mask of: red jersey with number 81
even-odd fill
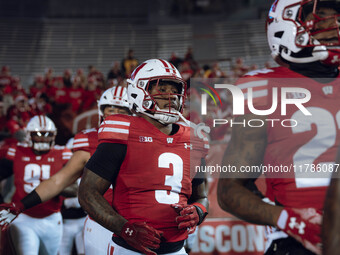
[[[200,166],[202,158],[206,157],[208,145],[198,138],[190,138],[190,128],[179,125],[179,129],[176,134],[169,136],[161,132],[154,126],[143,118],[121,115],[114,115],[106,118],[100,127],[99,132],[99,143],[106,143],[108,142],[126,144],[127,146],[126,156],[122,164],[114,186],[114,193],[113,206],[116,211],[125,218],[133,222],[145,222],[156,229],[164,232],[164,237],[167,242],[175,242],[183,240],[187,238],[187,230],[178,230],[178,224],[174,221],[178,214],[170,205],[176,203],[184,203],[186,204],[192,193],[192,175],[195,166]]]
[[[13,198],[13,202],[18,202],[37,187],[41,182],[48,179],[63,167],[63,165],[72,157],[72,152],[63,146],[55,146],[47,153],[39,156],[35,155],[31,147],[18,144],[18,145],[10,147],[7,152],[6,158],[13,161],[14,184],[16,188]],[[24,213],[32,217],[41,218],[46,217],[56,212],[60,211],[62,201],[59,195],[50,200],[24,211]]]
[[[290,173],[284,173],[280,170],[276,173],[266,173],[269,198],[287,207],[304,208],[312,207],[322,211],[326,191],[340,140],[340,79],[334,79],[325,83],[318,82],[283,67],[275,68],[256,71],[239,80],[238,87],[245,93],[249,92],[250,87],[253,92],[253,102],[255,109],[271,109],[274,88],[277,88],[278,102],[276,111],[265,117],[276,121],[267,121],[267,145],[262,165],[271,166],[285,166],[286,170],[290,168]],[[285,116],[281,111],[282,102],[281,93],[283,88],[289,88],[285,98],[296,100],[303,99],[306,94],[297,92],[288,92],[295,88],[305,88],[312,94],[310,100],[302,104],[301,110],[295,104],[287,104]],[[316,174],[313,168],[324,169],[326,173]],[[307,115],[301,111],[304,107],[312,115]],[[280,174],[286,178],[278,178]]]

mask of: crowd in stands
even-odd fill
[[[55,75],[52,68],[46,68],[44,74],[35,76],[33,83],[26,89],[22,86],[20,78],[12,74],[9,66],[3,65],[1,69],[0,80],[0,141],[5,138],[9,139],[24,140],[24,135],[22,131],[30,118],[35,115],[42,114],[49,115],[56,124],[58,129],[58,135],[56,141],[59,144],[65,144],[69,138],[73,136],[72,131],[72,122],[75,117],[83,112],[96,108],[98,99],[103,91],[110,87],[117,86],[126,86],[126,80],[137,66],[139,62],[134,56],[134,52],[131,48],[125,57],[121,62],[117,61],[113,63],[106,76],[93,65],[89,65],[86,73],[83,69],[79,69],[74,72],[66,68],[61,76]],[[254,70],[257,66],[248,67],[243,62],[242,58],[236,59],[235,63],[230,70],[222,70],[217,62],[211,65],[206,65],[200,66],[194,57],[193,51],[190,46],[182,59],[174,53],[170,57],[169,61],[179,69],[183,77],[188,83],[189,88],[188,92],[191,102],[197,101],[199,104],[200,97],[196,88],[190,88],[190,78],[210,78],[219,79],[218,82],[232,82],[249,71]],[[219,94],[227,103],[214,111],[204,121],[209,123],[209,118],[225,118],[230,116],[230,101],[228,104],[228,96],[225,91]],[[218,140],[223,139],[226,133],[223,128],[218,134],[211,134],[213,140]],[[187,115],[192,121],[197,122],[203,121],[197,115],[191,111],[191,116]]]

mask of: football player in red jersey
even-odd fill
[[[159,59],[152,59],[144,62],[135,69],[128,81],[128,91],[130,106],[132,110],[137,116],[116,115],[107,117],[100,127],[98,135],[99,143],[96,151],[86,165],[79,189],[79,201],[83,208],[99,223],[114,233],[108,249],[108,254],[186,254],[183,245],[184,241],[197,225],[201,223],[207,213],[208,203],[205,187],[204,179],[193,178],[190,174],[190,167],[200,165],[207,152],[207,145],[197,138],[190,139],[190,128],[175,124],[181,115],[186,93],[186,84],[175,67],[167,61]],[[113,184],[113,207],[104,199],[102,195]]]
[[[98,144],[98,128],[94,128],[90,129],[84,130],[76,134],[73,143],[73,151],[74,153],[66,165],[56,174],[41,183],[27,196],[32,198],[24,204],[26,209],[33,207],[54,197],[67,187],[76,181],[82,174],[85,164],[94,152]],[[114,114],[130,114],[126,88],[118,86],[119,87],[108,88],[102,95],[98,102],[99,124],[108,116]],[[86,218],[84,237],[86,254],[91,255],[106,254],[107,244],[110,239],[111,239],[112,233],[89,218]],[[108,191],[105,195],[105,197],[111,204],[112,198],[112,192]],[[20,213],[20,211],[16,211],[9,219],[2,219],[9,222],[15,217],[16,213]],[[3,209],[7,205],[1,205]],[[9,217],[7,214],[5,217]]]
[[[313,178],[317,173],[307,169],[308,166],[325,167],[328,177],[333,168],[340,137],[339,114],[340,108],[338,97],[340,92],[339,73],[340,41],[338,17],[339,10],[339,1],[317,0],[276,0],[269,13],[267,24],[267,35],[272,55],[281,67],[252,72],[239,80],[238,85],[244,92],[250,88],[254,91],[252,101],[255,109],[270,109],[269,102],[274,94],[274,88],[292,87],[303,88],[311,93],[311,100],[306,100],[302,108],[312,114],[306,115],[294,105],[287,106],[285,115],[280,113],[280,107],[268,116],[255,115],[249,111],[244,115],[235,117],[236,123],[249,123],[252,119],[262,120],[264,124],[256,128],[246,125],[233,125],[232,137],[223,159],[223,165],[234,165],[239,169],[249,166],[265,166],[286,167],[292,166],[293,170],[283,176],[284,173],[266,173],[267,195],[276,205],[265,203],[245,188],[250,176],[221,176],[218,187],[218,200],[221,208],[245,220],[253,223],[273,226],[277,229],[268,236],[269,246],[265,254],[321,254],[321,239],[320,234],[322,213],[326,189],[329,183],[329,178]],[[306,99],[306,93],[290,93],[290,99]],[[289,119],[287,127],[280,124],[284,119]],[[265,119],[273,119],[277,121],[275,125]],[[251,176],[257,178],[260,173]]]
[[[54,146],[54,142],[57,130],[52,120],[43,115],[39,115],[32,118],[28,123],[26,128],[28,139],[28,144],[18,144],[9,148],[5,159],[1,160],[0,165],[0,172],[1,180],[14,174],[14,183],[16,190],[11,204],[0,205],[0,225],[5,228],[12,220],[17,217],[16,221],[10,225],[9,230],[16,254],[36,254],[40,253],[53,254],[57,254],[61,239],[62,233],[62,219],[60,211],[62,201],[58,193],[50,200],[33,208],[27,210],[18,216],[35,196],[29,193],[39,185],[41,181],[47,179],[58,171],[71,158],[72,152],[63,146]]]
[[[322,255],[336,255],[339,253],[340,239],[340,217],[339,219],[340,211],[340,170],[333,173],[331,182],[327,192],[327,194],[324,208],[325,208],[324,212],[322,230],[323,251]],[[340,155],[339,152],[336,163],[340,165]]]

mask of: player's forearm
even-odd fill
[[[77,197],[78,193],[78,183],[76,183],[78,182],[74,183],[64,189],[60,194],[62,196],[66,198],[68,198]]]
[[[209,206],[209,202],[208,198],[202,198],[198,199],[194,201],[191,202],[194,203],[199,203],[203,205],[207,210],[208,212]]]
[[[57,173],[57,174],[51,177],[51,178],[40,183],[39,186],[35,189],[38,194],[43,202],[47,201],[60,194],[65,188],[72,184],[78,179],[78,175],[68,175],[64,177],[63,174]]]
[[[111,205],[106,201],[103,195],[109,188],[111,183],[85,167],[83,176],[79,186],[79,191],[78,196],[79,202],[83,209],[97,222],[109,230],[116,233],[120,233],[123,226],[127,221],[113,209]]]
[[[198,203],[202,204],[208,212],[209,206],[209,202],[207,194],[207,191],[206,182],[204,182],[197,186],[192,186],[192,194],[188,202],[189,204]]]
[[[43,181],[36,189],[36,191],[41,198],[42,202],[44,202],[56,196],[61,194],[65,189],[77,181],[77,179],[82,176],[83,168],[88,158],[82,154],[76,152],[64,167],[54,175],[47,180]]]
[[[339,253],[338,249],[340,242],[340,222],[339,218],[340,212],[340,179],[338,179],[340,176],[336,176],[332,176],[337,179],[332,179],[331,183],[328,190],[325,203],[325,210],[323,218],[322,230],[323,242],[323,255],[335,255]]]
[[[78,199],[79,197],[79,202],[82,207],[89,215],[92,218],[98,223],[106,228],[111,231],[119,234],[123,226],[127,221],[115,211],[113,209],[109,203],[105,199],[97,190],[86,187],[81,183],[79,190]]]
[[[257,196],[237,182],[237,181],[229,179],[220,179],[218,185],[218,202],[220,206],[223,210],[228,212],[236,216],[241,219],[255,224],[268,225],[275,226],[279,216],[283,208],[278,206],[273,206],[263,202],[260,197]]]

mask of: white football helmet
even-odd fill
[[[127,80],[128,84],[128,95],[130,103],[130,108],[135,112],[144,114],[158,121],[163,124],[176,123],[179,119],[180,115],[183,110],[186,93],[186,83],[182,78],[179,72],[174,65],[165,60],[159,59],[150,59],[139,65],[133,72],[130,79]],[[152,87],[150,83],[158,85],[162,81],[170,82],[177,85],[178,93],[162,93],[160,92],[156,95],[150,95],[151,86]],[[175,110],[169,103],[169,109],[160,109],[154,98],[156,96],[160,96],[162,95],[173,96],[177,96],[179,100],[179,104],[178,109]]]
[[[127,90],[125,87],[120,86],[116,86],[108,89],[104,91],[100,98],[101,99],[97,101],[98,107],[98,111],[100,124],[102,122],[104,115],[104,110],[106,106],[113,106],[124,107],[129,109],[129,103],[128,99]]]
[[[37,115],[30,119],[25,129],[27,133],[28,142],[31,147],[36,151],[41,152],[47,152],[51,149],[55,142],[55,138],[57,133],[57,130],[55,125],[51,119],[46,116],[42,115]]]
[[[267,29],[267,37],[273,58],[277,59],[279,56],[286,61],[296,63],[307,63],[320,61],[328,65],[340,65],[340,37],[338,20],[340,11],[340,0],[276,0],[273,4],[270,10],[266,25]],[[321,8],[330,8],[336,12],[326,14],[317,11]],[[306,20],[307,14],[309,18]]]

